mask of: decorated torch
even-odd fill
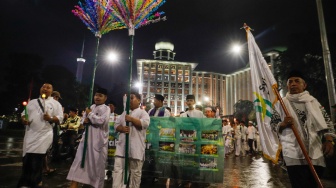
[[[46,95],[45,94],[41,94],[43,95],[41,96],[43,100],[43,106],[45,110],[45,101]]]
[[[30,121],[28,119],[28,114],[27,109],[26,105],[27,107],[27,102],[25,101],[22,103],[24,107],[25,119],[26,121]]]

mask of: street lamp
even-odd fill
[[[113,52],[109,52],[106,57],[107,60],[111,62],[115,62],[119,60],[118,54],[117,53],[112,51]]]
[[[101,63],[97,63],[98,53],[96,53],[94,62],[93,73],[91,85],[90,90],[88,103],[88,107],[92,106],[91,105],[92,100],[93,96],[94,83],[95,79],[96,70],[98,66]],[[118,55],[114,52],[112,52],[107,55],[106,59],[108,59],[111,61],[109,62],[113,62],[117,61],[118,57],[117,59]],[[100,45],[97,45],[97,52],[98,50],[98,46]]]
[[[242,48],[241,45],[237,44],[234,44],[232,47],[231,51],[236,54],[240,54]]]

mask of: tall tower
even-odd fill
[[[81,53],[81,57],[79,58],[77,58],[77,66],[76,79],[80,84],[82,80],[82,78],[84,64],[86,60],[86,59],[83,58],[83,54],[84,48],[85,38],[83,41]]]

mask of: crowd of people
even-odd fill
[[[26,112],[22,112],[22,121],[26,128],[23,146],[23,161],[22,174],[17,187],[43,187],[42,178],[43,172],[51,172],[55,170],[49,167],[46,161],[48,149],[57,142],[59,128],[66,129],[70,145],[70,155],[73,156],[73,161],[67,177],[71,182],[69,187],[74,188],[78,187],[79,183],[86,184],[99,188],[103,187],[104,183],[109,133],[109,126],[113,124],[117,136],[114,168],[112,173],[113,181],[113,188],[123,188],[125,171],[129,171],[129,187],[140,187],[142,172],[142,168],[145,158],[145,148],[146,132],[150,122],[150,117],[171,117],[170,107],[163,107],[164,97],[159,94],[155,94],[154,101],[154,107],[147,112],[140,107],[141,101],[141,94],[134,92],[130,94],[130,113],[123,112],[120,116],[115,113],[115,104],[112,100],[107,106],[107,90],[102,88],[97,89],[94,96],[94,104],[83,111],[80,118],[77,108],[70,108],[69,115],[64,114],[62,107],[58,101],[61,97],[59,92],[53,90],[53,85],[47,82],[42,85],[39,98],[31,100],[28,104]],[[290,127],[295,125],[299,130],[301,136],[315,167],[320,175],[325,166],[324,157],[331,157],[334,153],[333,149],[335,132],[329,117],[315,98],[305,91],[306,85],[304,78],[300,73],[289,75],[287,85],[289,91],[284,99],[286,105],[289,110],[288,114],[280,110],[281,114],[274,116],[272,121],[279,136],[283,149],[283,159],[288,167],[288,173],[293,187],[300,187],[301,183],[297,183],[297,179],[310,180],[306,187],[315,187],[316,183],[309,170],[306,162]],[[232,154],[236,157],[243,157],[247,155],[254,155],[262,152],[258,128],[253,121],[234,120],[222,118],[222,132],[224,144],[225,158]],[[194,107],[196,102],[194,95],[186,95],[187,110],[179,115],[180,117],[199,118],[220,118],[216,109],[212,107],[207,107],[202,111],[199,106]],[[125,145],[127,134],[129,138],[129,169],[125,170]],[[74,149],[75,141],[79,130],[86,128],[77,149]]]
[[[236,157],[241,157],[239,156],[245,157],[247,152],[249,154],[247,155],[252,155],[261,153],[262,149],[260,143],[260,139],[258,131],[257,132],[258,129],[251,120],[248,122],[248,126],[245,125],[245,121],[243,121],[235,120],[231,122],[227,119],[223,119],[222,122],[223,127],[222,129],[222,133],[224,142],[225,152],[225,157],[228,157],[229,155],[234,153]]]

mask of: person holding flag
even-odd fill
[[[281,149],[282,149],[292,187],[323,187],[323,186],[318,176],[322,171],[325,166],[324,157],[329,157],[333,155],[333,140],[336,136],[331,120],[319,102],[305,90],[307,85],[302,74],[297,71],[290,73],[287,82],[288,92],[282,100],[277,89],[277,84],[250,30],[248,26],[244,24],[248,40],[249,58],[251,70],[252,84],[252,89],[255,96],[254,102],[256,110],[257,123],[264,156],[277,164]],[[324,138],[326,143],[321,143]]]
[[[283,100],[289,112],[289,116],[285,114],[283,110],[280,109],[280,116],[273,116],[278,118],[273,119],[274,122],[279,122],[276,127],[279,134],[283,152],[283,156],[286,163],[288,173],[292,187],[317,187],[317,185],[312,174],[309,170],[307,163],[304,159],[304,157],[293,132],[290,128],[292,125],[296,127],[317,173],[319,176],[323,174],[323,167],[326,167],[325,162],[325,157],[330,157],[334,155],[333,147],[334,143],[333,139],[336,137],[334,128],[331,120],[325,110],[318,101],[305,90],[307,85],[302,73],[298,71],[292,71],[288,76],[287,84],[288,92]],[[325,139],[324,143],[321,142]]]

